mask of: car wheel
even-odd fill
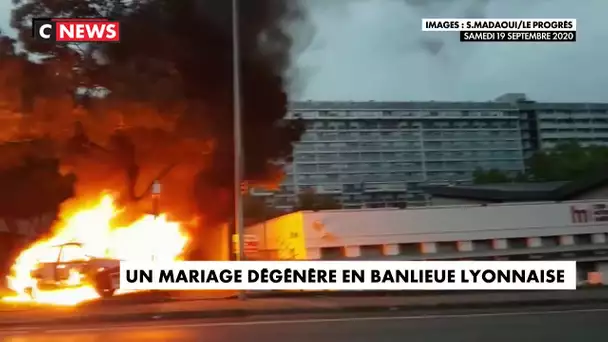
[[[103,298],[108,298],[113,296],[116,290],[113,286],[112,281],[111,274],[107,272],[97,274],[95,285],[95,289],[99,296]]]
[[[96,288],[96,292],[103,298],[109,298],[113,296],[115,292],[115,289],[109,288]]]

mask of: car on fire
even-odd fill
[[[75,242],[71,242],[55,246],[49,250],[49,256],[38,262],[36,268],[31,271],[31,275],[35,282],[34,288],[31,287],[26,290],[31,297],[36,297],[36,291],[43,290],[52,290],[78,287],[84,285],[91,285],[100,296],[104,298],[112,296],[119,287],[119,269],[120,261],[115,259],[93,257],[86,254],[82,244]]]

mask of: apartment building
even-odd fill
[[[294,162],[286,167],[286,178],[279,193],[275,194],[271,203],[276,207],[288,209],[294,206],[298,193],[306,189],[314,189],[317,193],[333,195],[346,208],[403,207],[407,205],[424,205],[428,198],[419,188],[419,184],[444,184],[448,182],[469,182],[473,170],[478,167],[494,168],[511,172],[523,171],[523,154],[519,114],[516,107],[512,103],[436,102],[299,102],[292,105],[289,118],[299,118],[305,120],[307,129],[301,140],[294,148]]]
[[[522,143],[524,150],[524,155],[528,156],[536,150],[550,148],[562,141],[575,140],[584,145],[593,145],[608,146],[608,103],[543,103],[528,100],[524,94],[506,94],[497,98],[496,102],[510,103],[517,108],[520,114],[520,126],[522,130]]]
[[[287,210],[294,208],[299,193],[310,188],[318,193],[333,196],[345,209],[416,206],[429,204],[429,196],[420,188],[428,185],[467,184],[472,180],[472,173],[476,168],[497,169],[512,173],[523,171],[525,158],[538,149],[554,147],[558,142],[574,139],[585,144],[608,145],[608,104],[562,103],[541,103],[528,100],[524,94],[504,94],[491,102],[298,102],[291,104],[288,118],[305,120],[307,130],[295,147],[293,163],[286,166],[286,178],[278,192],[267,198],[269,204]]]

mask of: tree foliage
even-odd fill
[[[563,181],[570,181],[579,179],[591,173],[603,170],[608,168],[608,147],[602,146],[588,146],[584,147],[575,141],[568,141],[557,145],[551,149],[537,151],[526,161],[527,165],[527,173],[513,177],[505,173],[498,170],[476,170],[473,175],[475,183],[479,184],[488,183],[516,182],[529,181],[540,182]]]
[[[538,181],[566,181],[579,179],[594,171],[608,168],[608,147],[604,146],[592,146],[584,147],[574,141],[559,144],[554,149],[536,152],[528,161],[531,179]]]
[[[281,215],[281,214],[285,214],[276,209],[268,205],[267,205],[265,197],[261,196],[246,195],[243,199],[243,203],[244,207],[243,210],[244,220],[246,225],[252,225],[257,223],[266,221]]]
[[[56,214],[61,203],[73,195],[75,176],[71,174],[62,174],[59,169],[59,160],[30,156],[7,168],[0,169],[0,213],[0,217],[7,219],[25,219],[44,214]]]
[[[511,177],[503,171],[496,169],[485,170],[481,168],[477,168],[473,173],[474,182],[477,184],[484,184],[511,182]]]
[[[60,1],[38,0],[15,0],[12,25],[19,33],[18,40],[29,55],[15,53],[15,42],[3,36],[0,42],[0,106],[17,121],[15,125],[2,127],[1,137],[4,141],[26,138],[45,138],[53,142],[54,150],[50,155],[57,157],[64,168],[78,175],[77,194],[94,193],[106,188],[122,190],[124,202],[141,200],[155,178],[163,178],[163,195],[173,213],[191,215],[197,209],[211,226],[231,217],[233,160],[231,2],[211,0],[155,0],[133,1],[95,0]],[[240,2],[240,34],[245,162],[246,178],[259,184],[277,182],[281,177],[281,170],[275,160],[289,160],[293,141],[298,139],[302,131],[302,123],[283,120],[287,105],[286,91],[291,80],[286,77],[293,41],[285,23],[307,30],[306,19],[297,1],[258,0]],[[30,19],[34,17],[109,17],[121,21],[121,42],[117,44],[82,44],[78,46],[35,41],[31,36]]]

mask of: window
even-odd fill
[[[558,246],[560,245],[560,241],[559,236],[544,236],[546,237],[541,237],[541,243],[542,247],[553,247]]]
[[[508,248],[515,249],[520,249],[527,248],[527,242],[526,238],[509,238],[511,239],[507,239],[507,244]]]
[[[360,246],[360,255],[365,258],[366,257],[379,257],[383,256],[383,246],[381,245],[363,245],[365,246]]]
[[[311,154],[296,154],[295,156],[295,160],[298,161],[314,161],[315,157],[315,155]]]
[[[77,245],[67,245],[62,247],[61,257],[60,262],[73,262],[84,261],[88,259],[83,248]]]
[[[343,249],[340,247],[325,247],[320,249],[320,255],[322,260],[329,260],[340,259],[344,257]]]
[[[53,263],[58,261],[59,256],[60,252],[60,248],[58,247],[53,247],[45,250],[38,260],[39,262],[48,263]]]
[[[591,234],[580,234],[578,235],[574,235],[574,243],[577,245],[586,245],[591,244],[593,243],[592,236]]]
[[[411,256],[420,255],[421,253],[421,247],[419,243],[408,243],[404,244],[399,244],[399,254],[402,255],[407,255]]]
[[[475,240],[472,242],[473,246],[473,251],[488,251],[493,250],[493,244],[492,240],[487,239],[489,240]]]
[[[447,242],[437,242],[436,245],[437,253],[457,253],[458,251],[458,247],[457,242],[453,241],[449,241]]]
[[[304,165],[300,165],[298,171],[303,172],[314,172],[317,170],[317,166],[313,164],[302,164]]]

